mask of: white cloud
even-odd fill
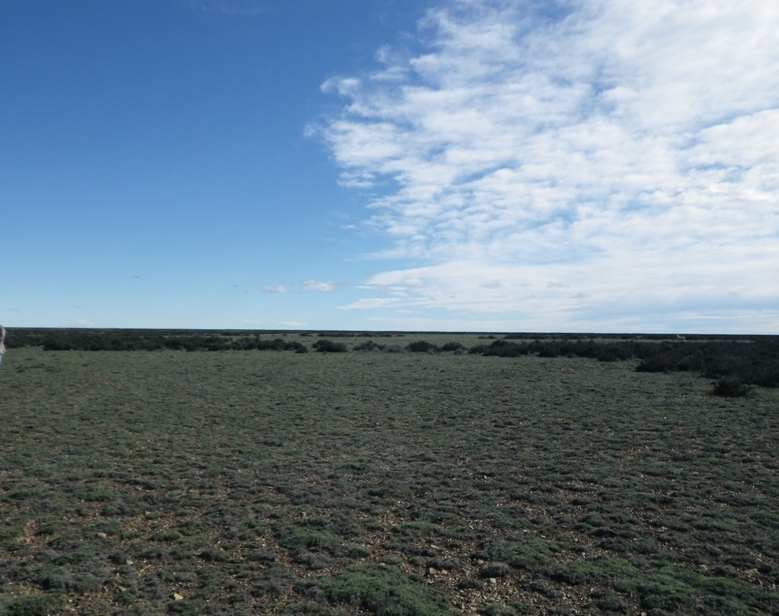
[[[473,316],[506,314],[519,323],[537,323],[541,329],[611,329],[615,322],[636,329],[695,321],[720,330],[779,330],[775,307],[779,302],[779,289],[773,279],[779,268],[779,101],[779,4],[764,1],[662,0],[646,3],[617,0],[578,0],[545,4],[524,0],[450,0],[429,13],[421,25],[420,43],[425,49],[409,57],[383,48],[375,73],[328,82],[326,89],[349,99],[342,113],[318,129],[342,167],[344,184],[368,190],[374,222],[392,242],[382,256],[417,260],[418,266],[380,272],[365,284],[377,293],[348,307],[387,310],[466,310]]]
[[[286,288],[282,285],[276,284],[266,284],[261,287],[262,293],[271,293],[284,294],[288,292]]]
[[[313,280],[307,280],[302,283],[305,289],[312,290],[320,292],[329,293],[334,291],[338,289],[338,285],[336,283],[328,282],[324,282]]]

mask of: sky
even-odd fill
[[[9,327],[404,330],[431,331],[778,334],[779,330],[779,3],[764,0],[111,0],[0,0],[0,225],[4,270],[0,287],[0,322]]]

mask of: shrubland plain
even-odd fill
[[[10,347],[0,373],[0,613],[9,616],[60,614],[107,615],[230,615],[281,614],[402,616],[552,614],[778,614],[779,608],[779,390],[773,381],[779,346],[774,338],[553,337],[456,334],[97,332],[9,330]]]

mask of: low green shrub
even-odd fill
[[[438,556],[428,560],[426,566],[439,570],[446,571],[452,571],[459,570],[461,566],[459,560],[455,558],[447,558]]]
[[[444,530],[440,525],[430,522],[422,520],[415,520],[401,523],[393,527],[393,531],[403,534],[421,534],[425,535],[434,534],[443,534]]]
[[[523,541],[498,541],[485,544],[482,549],[487,559],[494,561],[500,561],[508,563],[512,567],[524,569],[531,569],[551,563],[555,554],[561,550],[556,544],[539,538],[529,537]]]
[[[480,613],[484,616],[515,616],[516,612],[515,608],[497,603],[489,603],[482,609]]]
[[[484,578],[495,578],[504,577],[509,574],[510,568],[508,564],[501,562],[494,562],[483,565],[479,570],[479,577]]]
[[[591,560],[587,559],[577,560],[561,565],[554,565],[547,568],[546,574],[550,579],[570,585],[576,585],[596,583],[605,581],[632,580],[636,573],[635,569],[626,561],[603,557]]]
[[[750,387],[741,382],[740,378],[732,377],[726,377],[720,379],[714,384],[713,395],[723,397],[743,397],[749,395],[751,391]]]
[[[322,596],[332,603],[346,603],[366,610],[378,616],[451,616],[447,602],[443,595],[434,589],[420,584],[408,577],[393,567],[369,565],[351,567],[336,575],[304,580],[299,583],[299,591],[310,596]]]
[[[17,598],[12,599],[4,606],[0,602],[0,614],[7,616],[47,616],[59,611],[63,603],[61,595],[56,594],[32,594]]]

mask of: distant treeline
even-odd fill
[[[377,343],[371,339],[364,340],[350,348],[343,342],[336,342],[328,338],[389,338],[406,334],[395,332],[296,332],[294,338],[315,337],[310,347],[297,340],[285,340],[286,333],[233,330],[178,330],[18,329],[8,329],[6,343],[9,348],[29,346],[51,351],[77,350],[86,351],[175,350],[182,351],[237,351],[258,350],[336,353],[348,352],[429,353],[473,354],[502,357],[572,357],[596,359],[600,361],[638,360],[636,370],[647,372],[693,372],[718,381],[719,394],[738,396],[748,393],[748,386],[779,387],[779,336],[691,336],[687,338],[664,335],[530,334],[482,335],[477,340],[492,340],[487,344],[480,344],[467,348],[461,342],[449,342],[440,346],[423,340],[417,340],[406,345]]]
[[[528,356],[551,357],[579,357],[596,359],[600,361],[640,360],[635,370],[646,372],[695,372],[705,377],[721,380],[721,392],[732,391],[732,395],[741,395],[746,392],[744,385],[755,385],[766,387],[779,387],[779,337],[758,337],[750,340],[743,338],[724,340],[683,340],[659,342],[640,340],[625,340],[601,342],[592,340],[547,340],[518,343],[505,340],[496,340],[490,344],[473,347],[468,352],[489,356],[512,357]]]
[[[91,351],[145,351],[165,350],[196,351],[264,350],[307,352],[309,348],[297,341],[288,341],[279,337],[272,339],[262,338],[258,332],[248,335],[244,332],[223,330],[215,331],[170,330],[70,329],[15,329],[9,331],[7,341],[8,348],[29,346],[42,348],[47,351],[64,351],[68,350]]]

